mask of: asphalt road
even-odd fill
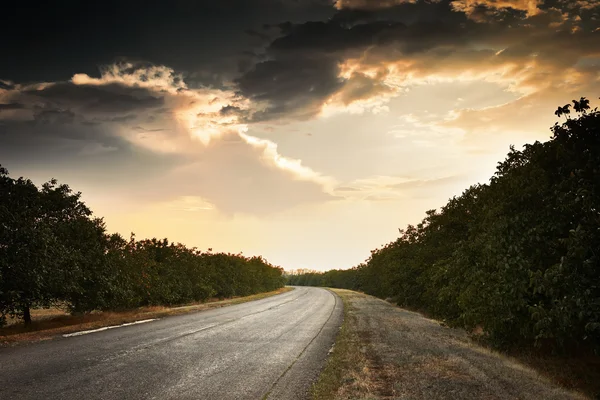
[[[319,374],[342,320],[342,302],[338,297],[325,289],[300,287],[292,291],[265,299],[191,314],[169,317],[155,321],[72,337],[67,337],[30,345],[0,349],[0,399],[196,399],[305,399],[311,384]]]

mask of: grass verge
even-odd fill
[[[353,291],[338,289],[329,289],[340,296],[344,304],[344,320],[335,342],[335,346],[319,378],[311,389],[312,400],[349,399],[386,399],[395,397],[387,389],[396,372],[387,370],[389,366],[382,365],[370,347],[371,341],[367,332],[360,332],[352,303],[353,297],[365,295]],[[578,392],[591,399],[600,399],[600,357],[593,355],[570,358],[521,352],[513,352],[499,356],[530,367],[556,385]]]
[[[492,351],[508,357],[531,368],[558,386],[581,393],[591,399],[600,400],[600,356],[591,352],[580,351],[577,355],[566,356],[549,353],[534,348],[527,350],[520,349],[500,350],[493,348],[481,338],[482,331],[480,328],[470,333],[470,337],[479,345]],[[403,307],[403,309],[418,313],[430,319],[436,319],[423,309]]]
[[[0,346],[10,346],[22,343],[34,342],[51,339],[59,335],[85,330],[101,328],[106,326],[117,325],[144,319],[157,318],[194,312],[223,307],[261,299],[291,291],[293,287],[285,287],[277,290],[243,297],[238,297],[222,300],[214,300],[203,303],[198,303],[175,307],[163,307],[159,306],[149,307],[144,307],[133,310],[121,312],[96,312],[79,316],[61,315],[50,318],[41,318],[32,322],[31,326],[26,327],[21,323],[10,325],[0,330]]]
[[[342,399],[373,399],[378,387],[378,378],[375,373],[373,362],[369,351],[368,344],[358,333],[356,317],[352,313],[352,306],[348,299],[356,292],[340,289],[329,289],[340,296],[344,304],[344,319],[340,330],[337,336],[333,350],[318,380],[313,386],[311,390],[312,399],[317,400]]]

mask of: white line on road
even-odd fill
[[[128,323],[126,323],[119,325],[104,327],[96,329],[90,330],[81,331],[73,333],[68,334],[64,334],[61,336],[66,337],[71,337],[83,335],[98,332],[121,327],[145,323],[157,320],[158,319],[146,319]]]

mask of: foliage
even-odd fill
[[[536,345],[559,351],[600,350],[600,111],[590,109],[588,99],[572,101],[577,118],[570,118],[571,105],[560,106],[555,114],[567,117],[565,122],[551,128],[553,135],[548,142],[528,144],[520,151],[512,147],[488,184],[472,186],[461,195],[453,198],[439,211],[429,210],[420,224],[407,227],[396,241],[373,251],[367,262],[349,270],[288,276],[288,283],[298,285],[330,286],[358,290],[384,298],[392,298],[400,305],[422,310],[451,324],[471,328],[481,328],[492,343],[500,347]]]
[[[134,235],[127,241],[117,234],[107,235],[102,219],[94,218],[91,211],[69,187],[52,180],[38,188],[30,180],[22,178],[10,178],[6,169],[0,167],[0,327],[8,315],[18,316],[31,323],[29,312],[31,307],[43,307],[55,304],[66,305],[74,314],[96,310],[125,309],[148,305],[171,305],[205,300],[211,297],[221,298],[247,295],[274,290],[283,286],[282,269],[272,265],[260,257],[247,258],[240,254],[204,253],[164,239],[136,240]]]
[[[80,193],[73,193],[67,185],[58,185],[55,180],[45,183],[39,190],[29,179],[10,179],[6,169],[1,169],[0,177],[0,312],[3,316],[7,314],[19,315],[30,323],[29,310],[32,305],[47,306],[61,299],[75,299],[80,291],[79,283],[96,267],[97,261],[103,251],[99,244],[105,234],[102,220],[91,218],[91,212],[80,200]]]

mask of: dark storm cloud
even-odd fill
[[[48,124],[72,124],[75,119],[75,113],[69,110],[53,109],[43,109],[35,108],[33,115],[35,123]]]
[[[0,90],[2,89],[6,90],[10,90],[10,89],[14,88],[14,85],[10,82],[0,80]]]
[[[10,168],[25,168],[42,171],[51,170],[42,174],[47,178],[57,175],[70,182],[81,180],[103,184],[118,185],[131,180],[131,176],[138,178],[147,177],[180,164],[185,157],[166,154],[157,154],[134,143],[117,128],[129,129],[128,124],[135,124],[146,119],[147,112],[161,110],[153,107],[163,102],[142,100],[149,97],[137,88],[132,88],[131,95],[126,95],[124,87],[99,86],[97,91],[87,87],[75,88],[70,84],[63,83],[37,90],[14,90],[11,96],[21,98],[20,106],[0,113],[0,161]],[[133,113],[117,112],[107,103],[111,99]],[[106,90],[117,90],[115,92],[106,94]]]
[[[25,161],[30,163],[43,162],[59,162],[69,159],[79,159],[84,151],[92,146],[98,148],[115,149],[126,149],[130,147],[126,142],[101,126],[92,126],[79,124],[74,121],[74,115],[71,111],[41,110],[34,114],[34,119],[27,121],[0,121],[0,157],[7,162],[20,163]]]
[[[129,144],[116,133],[115,125],[123,126],[142,123],[151,115],[160,115],[164,102],[164,98],[143,88],[127,87],[116,84],[94,85],[78,85],[68,82],[60,82],[55,84],[41,86],[17,87],[10,91],[0,92],[0,101],[10,101],[6,103],[0,103],[0,143],[5,157],[17,155],[23,160],[38,160],[41,156],[63,158],[83,153],[87,154],[110,149],[129,148]]]
[[[30,89],[22,92],[24,95],[36,97],[46,101],[50,104],[54,104],[65,107],[75,107],[84,112],[105,113],[127,113],[136,110],[142,110],[161,107],[164,103],[164,98],[151,94],[147,89],[127,87],[117,84],[108,84],[100,86],[84,85],[78,85],[68,82],[51,85],[42,89]]]
[[[23,104],[17,103],[12,103],[4,104],[0,103],[0,112],[2,112],[4,110],[14,110],[23,109],[25,106]]]
[[[368,62],[388,62],[432,51],[437,54],[437,62],[442,63],[448,56],[481,44],[484,39],[499,43],[517,32],[527,40],[539,32],[521,29],[523,25],[562,24],[565,17],[576,21],[579,28],[591,33],[598,25],[598,8],[593,1],[549,0],[416,0],[252,0],[197,1],[177,0],[168,3],[152,2],[142,4],[107,0],[99,8],[92,3],[66,1],[55,4],[43,3],[34,8],[17,3],[2,7],[8,17],[0,27],[3,43],[2,58],[11,62],[0,62],[0,78],[12,81],[0,81],[0,89],[10,89],[15,81],[65,81],[78,72],[97,77],[99,67],[115,60],[141,60],[170,67],[183,74],[189,88],[205,86],[228,88],[227,82],[234,82],[240,95],[254,102],[252,115],[239,114],[246,121],[260,121],[283,117],[309,118],[317,114],[324,101],[345,88],[356,91],[356,86],[339,77],[339,64],[347,59],[365,56]],[[98,103],[87,105],[110,112],[126,112],[160,100],[146,97],[132,98],[118,97],[118,91],[90,88],[71,93],[67,84],[50,88],[49,95],[82,98],[96,98]],[[18,19],[25,18],[28,22],[26,31]],[[550,15],[559,20],[545,21]]]
[[[227,105],[229,106],[222,107],[220,111],[219,112],[221,115],[226,116],[236,115],[243,111],[240,107],[233,106]]]
[[[116,135],[103,124],[74,123],[63,123],[55,118],[47,123],[36,121],[0,121],[0,162],[11,171],[28,170],[27,175],[34,174],[45,180],[55,177],[77,189],[96,185],[101,191],[109,188],[122,187],[121,194],[135,182],[158,176],[182,162],[182,156],[157,154],[138,148],[123,138]]]
[[[437,46],[452,45],[466,41],[467,30],[457,24],[451,24],[443,21],[442,15],[452,13],[448,7],[433,5],[441,18],[434,22],[427,20],[409,24],[396,20],[381,20],[382,16],[374,12],[364,11],[343,10],[327,21],[312,21],[301,24],[283,23],[279,25],[281,35],[268,44],[264,50],[266,60],[257,62],[254,67],[235,81],[241,95],[252,100],[258,105],[250,121],[258,121],[289,117],[297,119],[308,119],[317,114],[326,100],[334,94],[346,89],[351,92],[343,96],[348,100],[361,98],[378,84],[369,85],[365,76],[358,76],[353,79],[340,78],[339,64],[349,58],[360,57],[371,48],[374,53],[386,51],[388,59],[425,51]],[[423,5],[405,4],[407,10],[418,11]],[[407,14],[397,13],[405,18]],[[463,22],[469,22],[463,17]]]
[[[305,59],[297,61],[283,58],[257,64],[254,68],[236,81],[241,95],[248,98],[261,105],[251,118],[252,121],[257,121],[289,117],[304,119],[312,117],[318,112],[323,100],[340,89],[343,83],[338,77],[338,70],[335,60],[325,58]]]
[[[345,84],[344,89],[341,93],[340,99],[344,105],[348,105],[358,100],[368,99],[373,97],[390,91],[389,87],[381,83],[377,77],[373,78],[360,73],[355,73]]]
[[[416,0],[380,0],[376,1],[368,0],[335,0],[335,7],[339,9],[348,9],[371,10],[376,10],[385,9],[397,6],[401,4],[410,3],[416,3]]]
[[[126,115],[113,117],[109,119],[109,121],[114,122],[127,122],[134,121],[138,119],[138,116],[134,114],[128,114]]]
[[[138,123],[151,114],[158,115],[163,111],[164,99],[159,93],[138,87],[130,87],[114,83],[98,85],[75,84],[70,82],[59,82],[51,84],[38,84],[26,86],[14,85],[7,90],[0,91],[0,155],[4,160],[16,158],[21,161],[37,162],[41,160],[64,160],[117,151],[126,151],[131,148],[131,144],[115,132],[114,125]]]
[[[524,65],[533,54],[553,68],[564,67],[568,64],[574,65],[580,57],[600,49],[598,5],[593,6],[588,2],[571,2],[551,0],[547,6],[543,1],[524,0],[382,1],[349,0],[336,2],[338,12],[326,21],[310,21],[303,23],[284,22],[277,25],[280,35],[265,45],[261,60],[235,81],[240,95],[253,101],[255,109],[249,121],[260,121],[283,118],[304,119],[314,117],[334,94],[339,94],[344,104],[382,92],[381,84],[363,75],[340,76],[340,65],[349,59],[359,59],[361,63],[378,68],[387,63],[405,60],[411,65],[412,72],[424,73],[446,68],[483,68],[510,61]],[[500,50],[504,51],[495,59],[491,58]],[[271,32],[273,25],[264,27]],[[565,51],[572,57],[564,57]]]
[[[247,30],[288,20],[298,22],[314,19],[325,19],[334,12],[329,1],[253,0],[204,0],[198,1],[182,0],[141,2],[133,1],[105,0],[100,3],[65,0],[57,2],[12,2],[2,5],[2,23],[0,27],[2,46],[0,57],[0,79],[9,79],[16,82],[64,81],[79,72],[98,77],[98,66],[121,60],[143,60],[162,65],[167,65],[194,78],[197,85],[221,85],[224,79],[232,78],[237,72],[239,54],[255,45],[257,38],[247,35]]]

